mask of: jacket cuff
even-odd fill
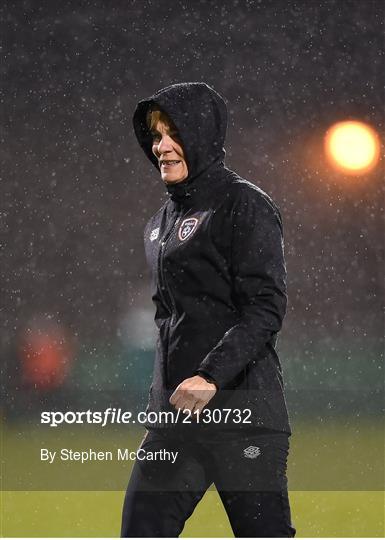
[[[200,375],[203,378],[208,382],[214,384],[216,387],[218,391],[219,389],[219,385],[217,382],[209,373],[202,369],[198,369],[195,373],[196,375]]]

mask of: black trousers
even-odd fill
[[[235,537],[294,537],[296,532],[292,525],[287,488],[286,466],[289,447],[289,434],[256,429],[248,434],[238,433],[206,437],[202,436],[191,437],[180,433],[167,434],[162,430],[151,430],[147,432],[140,446],[140,458],[135,461],[124,501],[121,537],[179,537],[185,523],[211,484],[215,484],[229,519]],[[145,456],[156,457],[155,459],[141,459]]]

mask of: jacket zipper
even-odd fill
[[[158,259],[158,263],[160,279],[160,290],[161,296],[167,308],[171,315],[171,319],[170,324],[172,325],[176,315],[176,305],[171,292],[170,288],[164,275],[163,262],[163,256],[166,245],[171,236],[175,229],[181,218],[181,213],[178,213],[174,223],[166,237],[164,237],[160,244]],[[167,292],[170,300],[171,308],[165,298],[163,292],[163,284]]]

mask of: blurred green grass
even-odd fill
[[[107,448],[111,445],[137,447],[143,432],[131,432],[129,438],[124,431],[51,430],[16,424],[3,424],[2,472],[4,476],[0,503],[1,513],[1,536],[12,537],[118,537],[125,486],[129,476],[129,464],[100,469],[100,465],[93,463],[82,466],[69,466],[53,468],[46,464],[38,464],[37,451],[40,446],[83,448]],[[296,424],[291,442],[288,472],[292,518],[298,537],[384,537],[384,441],[382,424],[372,419],[345,419],[340,422],[329,422],[325,425],[304,422]],[[216,490],[209,490],[186,525],[181,537],[233,537],[228,520]],[[104,485],[102,479],[97,484],[93,479],[102,473],[111,474],[110,480]],[[68,485],[80,486],[81,491],[73,491]],[[76,477],[76,482],[66,480],[70,476]],[[57,486],[64,488],[58,492]]]
[[[8,537],[119,537],[120,523],[124,492],[3,492],[1,502],[3,519],[1,535]],[[297,530],[297,537],[384,537],[384,492],[305,492],[290,492],[290,498],[293,522]],[[187,523],[181,537],[187,538],[198,537],[233,537],[228,520],[216,491],[208,491]]]
[[[3,424],[2,467],[4,491],[122,491],[126,487],[132,463],[123,461],[101,462],[91,461],[83,463],[56,460],[52,465],[40,460],[40,449],[45,448],[59,452],[63,448],[78,450],[111,450],[115,455],[118,448],[137,449],[145,431],[131,428],[103,428],[83,425],[52,428],[44,426],[17,424]],[[298,491],[384,491],[384,427],[377,419],[346,418],[339,422],[328,421],[323,424],[315,422],[296,422],[290,442],[290,452],[288,466],[289,490]]]

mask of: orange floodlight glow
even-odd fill
[[[325,138],[325,152],[330,162],[339,169],[348,174],[358,175],[367,173],[375,167],[379,160],[380,148],[379,138],[376,132],[369,126],[363,122],[355,121],[344,121],[334,124],[327,132]]]

